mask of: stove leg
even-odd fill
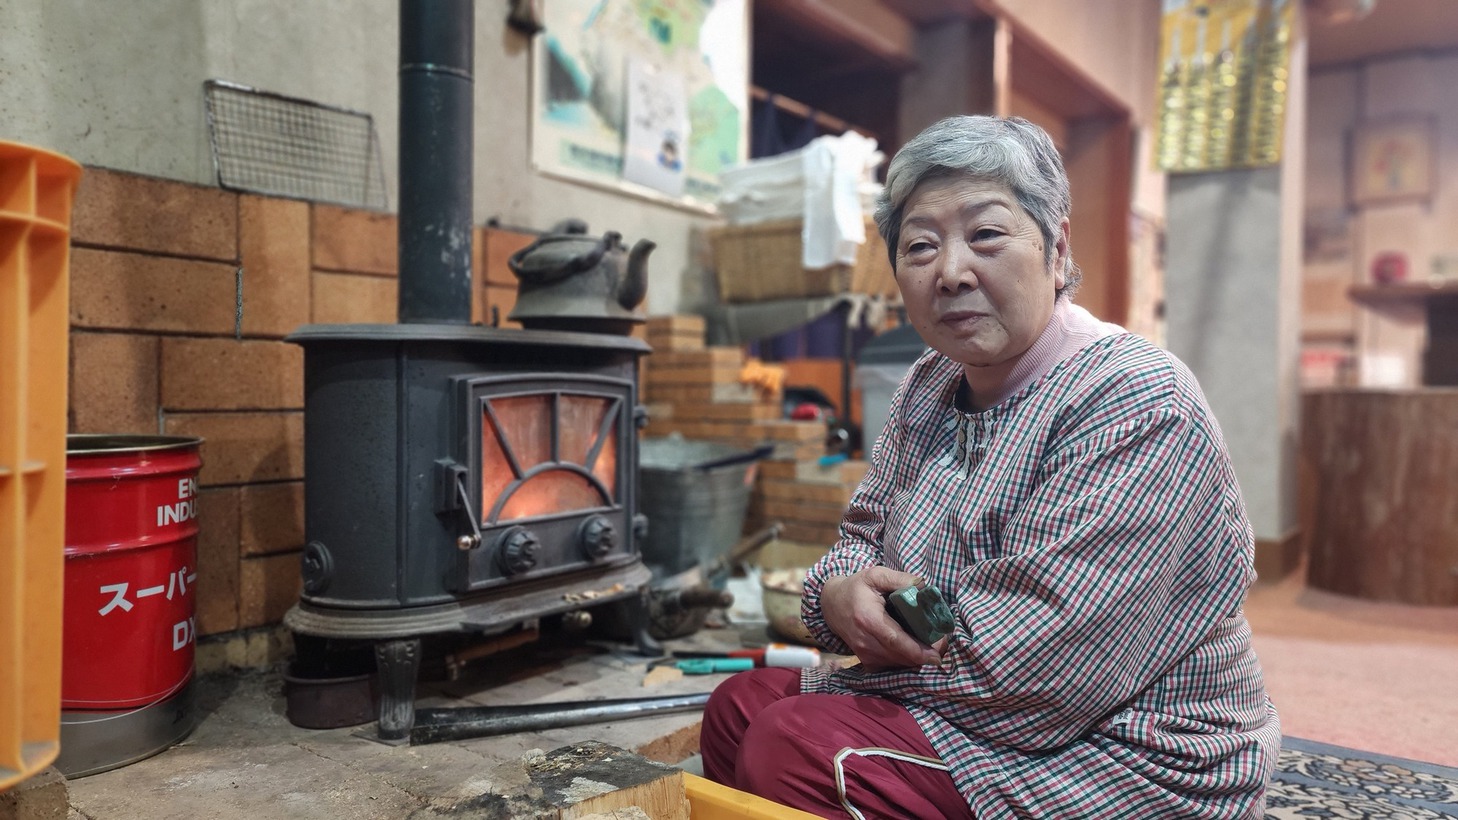
[[[638,654],[648,657],[661,657],[664,653],[662,645],[650,635],[649,629],[650,617],[650,589],[646,585],[640,589],[636,602],[630,605],[633,637]]]
[[[377,733],[380,740],[392,741],[407,739],[414,724],[414,695],[422,643],[419,639],[401,640],[382,641],[375,644],[380,700]]]

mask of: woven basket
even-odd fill
[[[851,265],[838,264],[824,269],[811,270],[802,268],[801,220],[796,219],[717,228],[709,232],[721,297],[725,302],[732,303],[837,295],[849,292],[895,297],[898,291],[887,257],[885,245],[872,220],[867,217],[867,241],[860,245],[855,263]]]

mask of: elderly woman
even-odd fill
[[[1069,249],[1070,183],[1049,136],[1025,120],[970,116],[943,120],[913,139],[894,157],[876,213],[910,320],[929,346],[897,390],[869,472],[848,506],[838,544],[808,574],[803,601],[804,622],[827,649],[856,655],[858,666],[804,670],[762,669],[726,679],[708,704],[702,735],[704,770],[711,779],[822,815],[858,817],[1209,818],[1259,817],[1280,742],[1279,720],[1266,695],[1241,602],[1253,578],[1253,537],[1221,433],[1191,372],[1172,355],[1071,303],[1078,276]],[[931,647],[913,638],[886,613],[885,596],[907,584],[939,587],[954,615],[954,631]]]

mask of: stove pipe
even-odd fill
[[[400,323],[471,323],[473,75],[474,0],[400,0],[399,138],[398,315]]]

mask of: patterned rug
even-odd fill
[[[1310,818],[1400,820],[1458,820],[1458,769],[1369,753],[1327,744],[1287,737],[1283,741],[1283,747],[1267,798],[1267,820],[1303,820]]]

